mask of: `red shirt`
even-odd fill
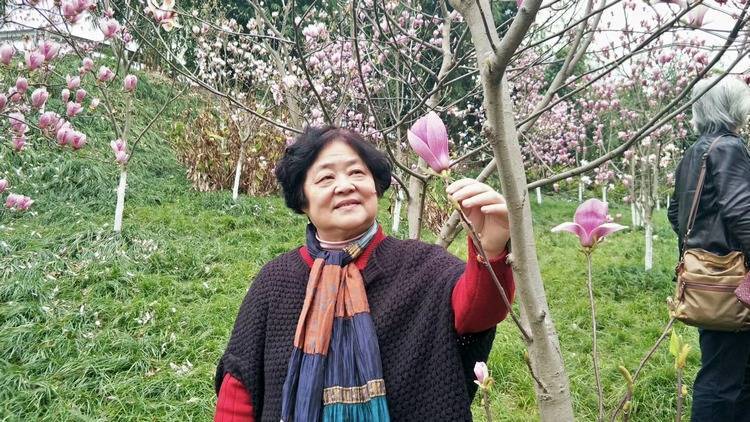
[[[489,272],[479,260],[473,242],[468,240],[468,257],[465,270],[452,291],[452,306],[454,313],[454,324],[458,334],[464,334],[484,331],[496,325],[506,317],[508,312]],[[217,402],[214,422],[255,422],[254,412],[250,393],[240,381],[226,373],[222,382]],[[511,267],[506,262],[507,250],[489,261],[505,292],[512,303],[515,287]],[[379,230],[362,254],[355,261],[356,266],[363,271],[370,256],[377,246],[386,236]],[[304,246],[298,250],[301,256],[308,266],[312,266],[313,260]]]

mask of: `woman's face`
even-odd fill
[[[329,143],[322,149],[307,172],[303,187],[303,191],[308,203],[303,210],[316,228],[321,239],[328,241],[340,241],[352,238],[366,231],[373,223],[377,214],[378,199],[374,179],[369,169],[356,151],[344,142],[336,140]]]

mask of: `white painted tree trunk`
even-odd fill
[[[537,187],[536,189],[535,187],[537,203],[539,205],[543,204],[542,203],[542,196],[541,187]]]
[[[652,270],[653,266],[653,227],[651,222],[647,221],[645,224],[645,246],[644,267],[646,271]]]
[[[122,225],[124,209],[126,189],[127,185],[127,170],[124,166],[121,169],[118,187],[117,190],[116,204],[114,226],[114,230],[116,233],[120,233],[122,229]]]
[[[608,204],[607,195],[608,188],[607,185],[603,185],[602,188],[602,202],[605,202],[603,203]]]
[[[232,197],[235,202],[238,200],[239,194],[239,189],[241,178],[243,164],[245,157],[245,146],[243,142],[240,147],[239,157],[236,164],[235,175],[233,187],[233,192]]]
[[[583,200],[584,186],[583,181],[579,180],[578,187],[578,202],[582,204]]]
[[[399,188],[396,197],[396,202],[393,210],[392,221],[392,233],[395,235],[398,231],[400,226],[402,205],[404,200],[404,194],[402,188]]]
[[[661,208],[661,203],[659,198],[657,198],[656,201],[656,210],[660,210]]]

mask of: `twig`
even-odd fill
[[[590,305],[591,309],[592,329],[592,356],[597,393],[598,403],[598,414],[597,421],[602,422],[604,419],[604,412],[603,393],[600,376],[598,359],[597,342],[597,331],[596,312],[592,279],[592,254],[590,250],[585,252],[587,260],[588,275],[587,284]]]
[[[490,274],[492,279],[500,294],[503,302],[509,314],[523,336],[527,344],[533,342],[533,338],[521,324],[514,312],[506,293],[492,267],[487,256],[478,234],[470,221],[456,201],[450,201],[460,214],[462,222],[464,223],[471,238],[482,259],[481,261]]]
[[[675,319],[673,316],[668,322],[665,327],[661,335],[656,342],[649,351],[642,359],[638,367],[633,375],[633,383],[635,383],[642,369],[650,358],[651,358],[659,346],[664,340],[667,336],[670,331]],[[627,394],[623,397],[615,410],[612,415],[610,419],[611,422],[615,421],[617,416],[627,400],[629,399]]]

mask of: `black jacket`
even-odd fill
[[[682,248],[688,218],[700,170],[702,158],[715,138],[722,136],[708,155],[706,177],[693,229],[687,244],[687,248],[700,248],[719,255],[724,255],[732,251],[743,251],[746,257],[750,257],[750,155],[742,138],[728,131],[704,135],[687,149],[675,172],[675,191],[669,205],[668,216],[673,228],[678,235],[679,247]]]

